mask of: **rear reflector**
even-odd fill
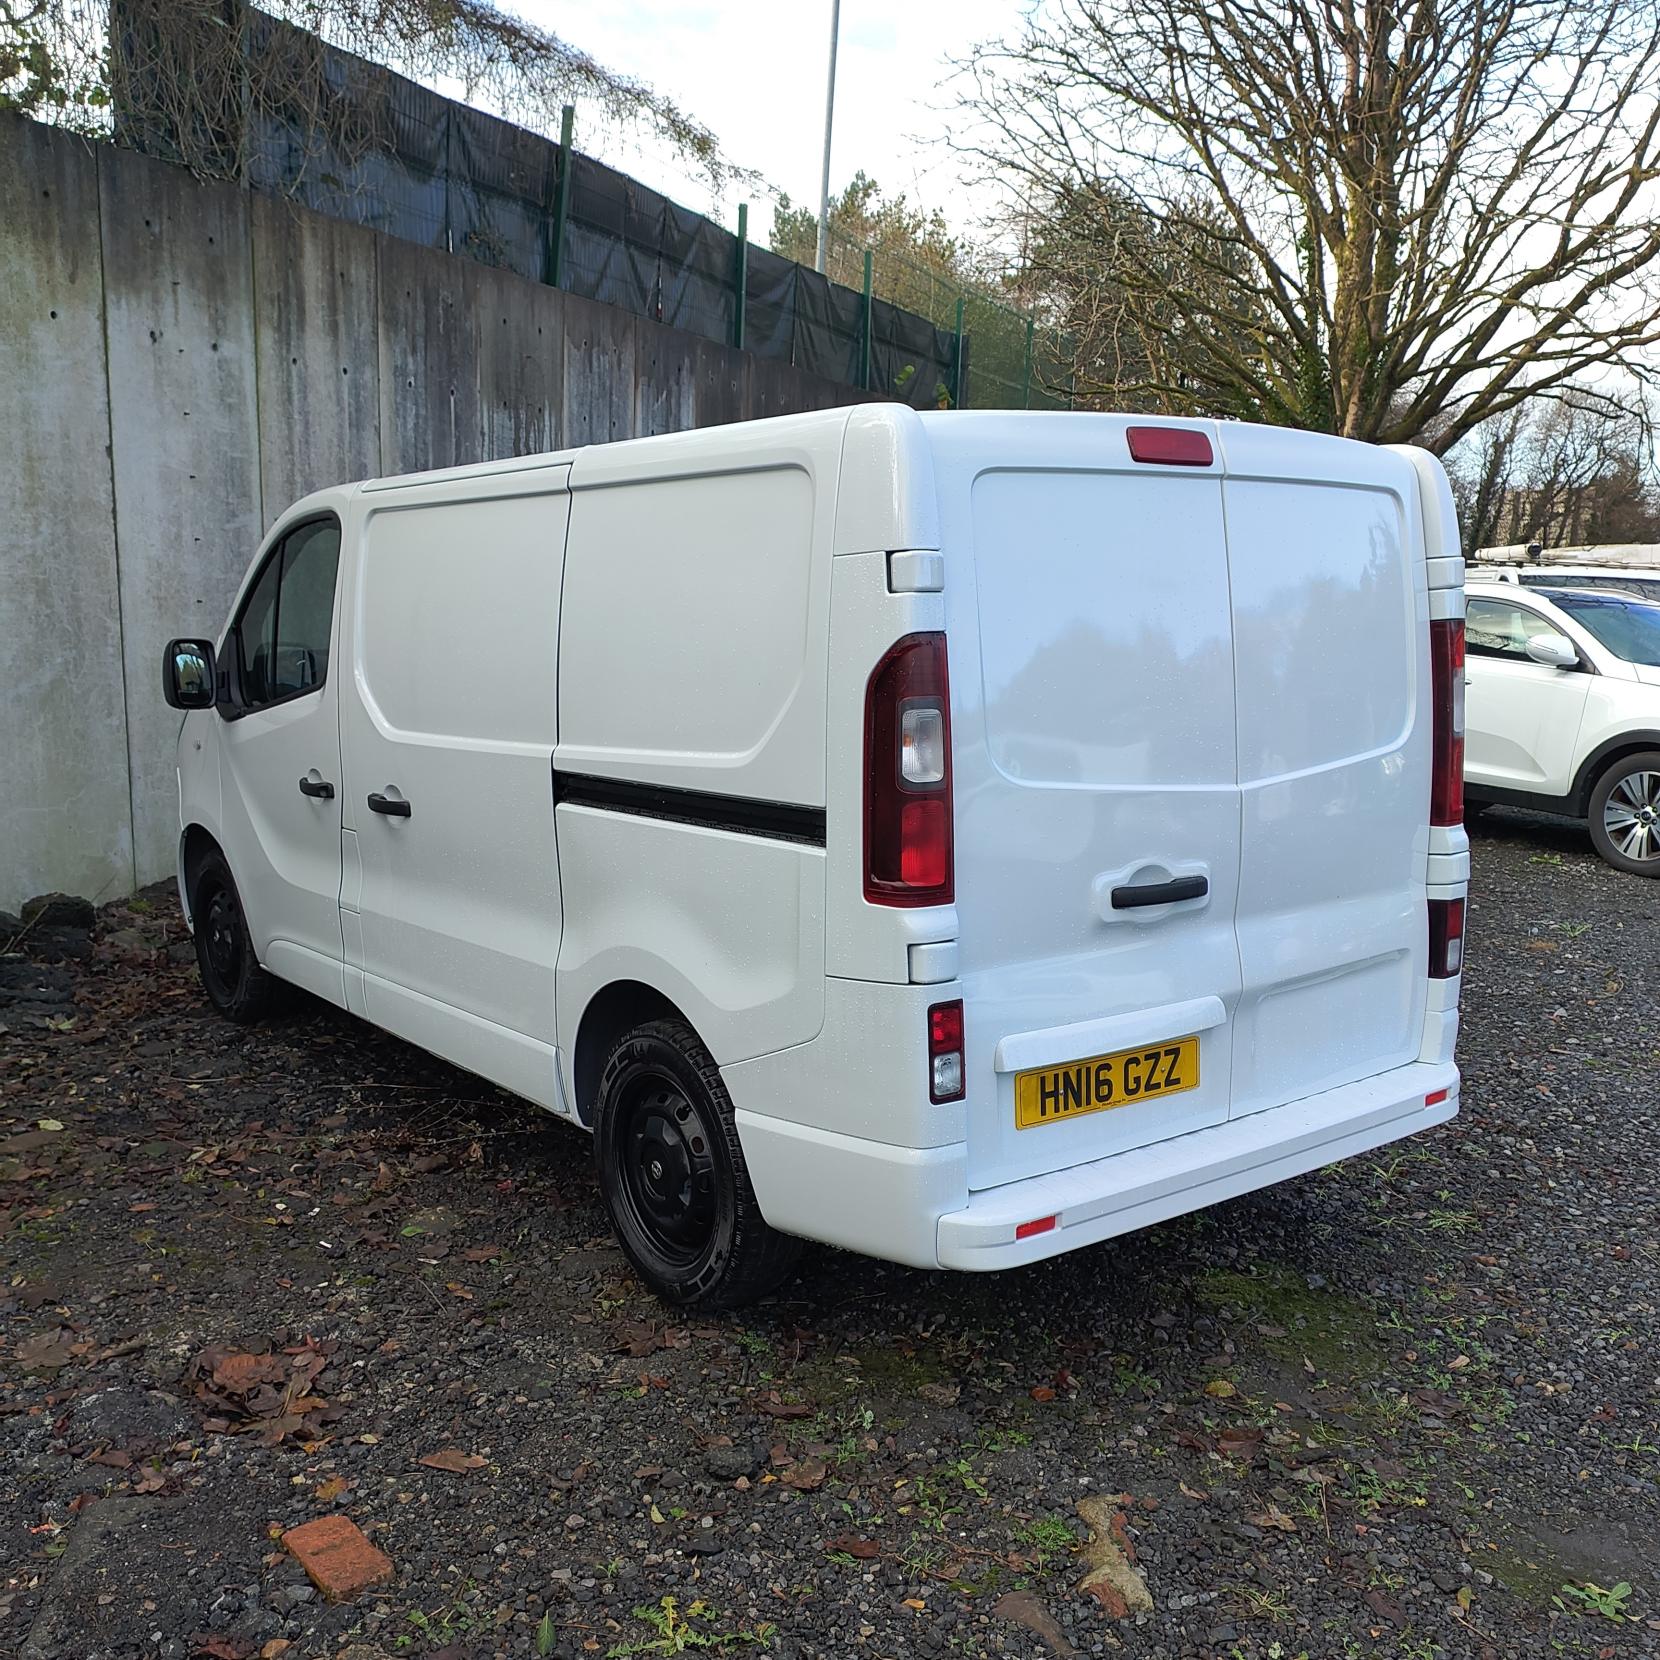
[[[1435,619],[1429,623],[1432,684],[1432,765],[1430,822],[1432,826],[1455,826],[1463,821],[1464,783],[1465,625],[1463,619]]]
[[[897,642],[881,657],[867,684],[865,709],[864,896],[870,903],[897,906],[949,905],[953,898],[953,836],[949,701],[946,637],[941,632],[910,634]]]
[[[1057,1226],[1057,1215],[1051,1215],[1018,1224],[1014,1236],[1019,1240],[1052,1231]]]
[[[1210,437],[1205,433],[1196,429],[1146,426],[1132,426],[1125,429],[1131,458],[1139,463],[1191,466],[1211,466],[1214,459]]]
[[[931,1006],[928,1011],[928,1046],[930,1062],[930,1100],[937,1104],[963,1099],[965,1091],[963,1002],[957,999]]]
[[[1462,898],[1448,900],[1428,900],[1429,948],[1429,976],[1433,978],[1452,978],[1461,974],[1466,901]]]
[[[1424,1099],[1424,1105],[1428,1107],[1446,1102],[1450,1095],[1450,1089],[1444,1088],[1427,1094]]]

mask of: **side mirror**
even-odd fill
[[[214,646],[209,640],[181,638],[170,641],[164,651],[163,666],[163,692],[166,702],[172,707],[183,710],[211,708],[216,700],[216,671]]]
[[[1535,635],[1527,640],[1524,648],[1528,657],[1537,663],[1558,669],[1576,669],[1579,663],[1578,653],[1572,643],[1562,636],[1554,633]]]

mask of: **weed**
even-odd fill
[[[1078,1541],[1070,1526],[1062,1519],[1052,1516],[1036,1518],[1016,1529],[1016,1537],[1028,1550],[1041,1572],[1053,1558],[1068,1557],[1075,1553]]]
[[[1631,1594],[1632,1586],[1624,1580],[1610,1588],[1603,1588],[1593,1582],[1586,1581],[1578,1584],[1564,1584],[1552,1599],[1555,1606],[1567,1613],[1595,1615],[1619,1622],[1634,1618],[1625,1612],[1625,1606]]]
[[[1274,1623],[1294,1623],[1295,1611],[1286,1593],[1278,1590],[1264,1590],[1246,1586],[1235,1587],[1235,1592],[1251,1617],[1266,1619]]]
[[[725,1651],[741,1645],[754,1644],[769,1646],[777,1627],[765,1622],[753,1629],[726,1631],[710,1629],[698,1622],[705,1622],[714,1614],[709,1605],[700,1599],[688,1604],[683,1613],[675,1596],[665,1595],[656,1606],[642,1605],[633,1610],[634,1617],[649,1627],[656,1635],[636,1643],[618,1643],[607,1650],[607,1660],[622,1660],[622,1656],[675,1655],[697,1649]]]

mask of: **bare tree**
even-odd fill
[[[1648,461],[1647,433],[1640,418],[1609,418],[1601,408],[1577,393],[1497,418],[1470,435],[1448,459],[1466,547],[1536,543],[1549,547],[1660,540],[1660,490]]]
[[[1217,410],[1382,441],[1425,440],[1442,450],[1477,426],[1534,398],[1567,392],[1618,406],[1617,380],[1586,381],[1607,366],[1640,377],[1650,372],[1640,353],[1660,340],[1653,276],[1660,247],[1660,0],[1057,0],[1013,41],[979,48],[967,62],[965,102],[980,121],[972,147],[1012,184],[1025,210],[1045,225],[1084,202],[1100,208],[1084,226],[1103,290],[1145,336],[1171,340],[1181,318],[1182,349],[1173,360],[1151,354],[1129,392],[1175,407]],[[1127,199],[1177,258],[1148,261],[1121,227]]]

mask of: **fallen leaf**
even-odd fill
[[[502,1253],[502,1247],[496,1244],[484,1244],[466,1248],[462,1254],[464,1260],[471,1263],[482,1263],[497,1259]]]
[[[259,1651],[260,1660],[277,1660],[293,1646],[290,1640],[279,1638],[274,1638],[267,1642]]]
[[[474,1293],[458,1281],[446,1282],[446,1289],[453,1295],[464,1300],[474,1300]]]
[[[1237,1392],[1236,1387],[1232,1382],[1226,1379],[1215,1379],[1205,1385],[1204,1394],[1212,1398],[1225,1399],[1235,1396]]]
[[[917,1611],[924,1611],[926,1608],[926,1604],[922,1599],[914,1598],[908,1598],[903,1600],[902,1605]]]
[[[1249,1462],[1256,1454],[1265,1433],[1259,1428],[1243,1426],[1229,1426],[1217,1436],[1216,1450],[1224,1456]]]
[[[449,1473],[466,1473],[486,1467],[488,1460],[476,1454],[466,1454],[452,1447],[422,1456],[418,1461],[421,1465]]]
[[[143,1476],[133,1490],[138,1494],[147,1494],[160,1491],[165,1485],[166,1478],[160,1471],[151,1471]]]
[[[791,1464],[781,1472],[779,1478],[782,1484],[799,1491],[813,1491],[822,1486],[828,1475],[827,1465],[822,1459],[810,1458]]]
[[[15,1351],[19,1363],[27,1370],[55,1371],[68,1364],[73,1357],[72,1341],[68,1333],[59,1331],[39,1334],[20,1343]]]
[[[665,1522],[665,1518],[657,1505],[653,1502],[649,1508],[648,1516],[652,1523],[661,1525]]]
[[[343,1475],[333,1474],[320,1483],[315,1490],[315,1495],[318,1500],[325,1503],[331,1503],[338,1499],[349,1490],[351,1484]]]
[[[1054,1401],[1056,1397],[1056,1392],[1051,1386],[1039,1385],[1032,1388],[1029,1393],[1032,1400],[1041,1404],[1045,1404]]]
[[[1002,1596],[991,1611],[995,1617],[1025,1626],[1035,1634],[1062,1660],[1078,1655],[1079,1651],[1059,1626],[1045,1604],[1032,1593],[1025,1591],[1012,1591]]]
[[[1299,1530],[1294,1520],[1276,1506],[1270,1503],[1263,1512],[1248,1515],[1247,1520],[1258,1527],[1296,1534]]]
[[[803,1419],[813,1415],[813,1408],[805,1403],[781,1401],[775,1396],[758,1399],[755,1403],[759,1411],[773,1418],[783,1420]]]
[[[1180,1490],[1184,1496],[1195,1502],[1208,1502],[1209,1495],[1207,1491],[1192,1488],[1184,1483],[1179,1483]]]
[[[227,1635],[199,1632],[192,1639],[191,1654],[204,1660],[246,1660],[253,1652],[252,1643]]]
[[[870,1560],[876,1558],[881,1551],[877,1542],[866,1537],[850,1534],[841,1534],[827,1541],[825,1548],[830,1552],[846,1554],[860,1560]]]
[[[49,1132],[61,1132],[64,1128],[63,1122],[50,1118],[43,1118],[37,1121],[37,1128],[42,1131]]]
[[[918,1386],[917,1393],[920,1398],[934,1405],[948,1408],[956,1405],[961,1395],[961,1385],[956,1383],[934,1382],[926,1382]]]

